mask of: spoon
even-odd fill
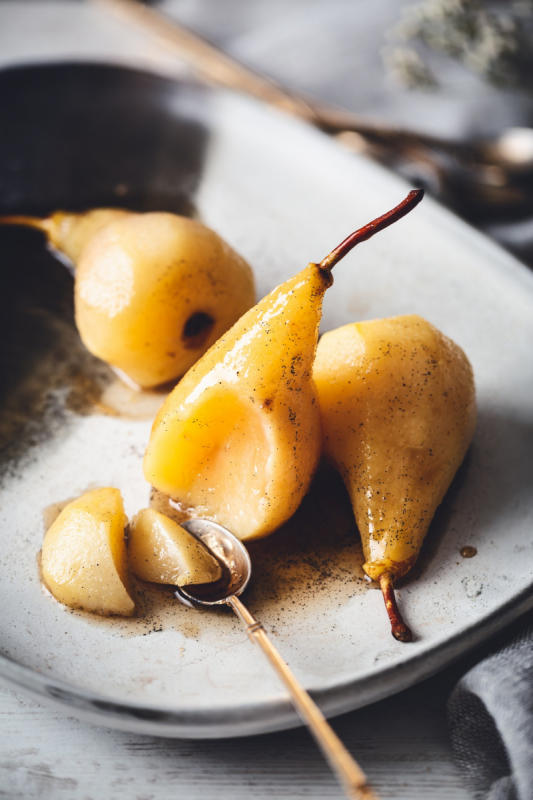
[[[179,23],[138,0],[93,0],[105,9],[140,27],[145,33],[154,37],[171,50],[206,82],[243,92],[300,118],[340,140],[348,149],[367,153],[385,163],[406,159],[424,171],[429,171],[441,190],[462,194],[464,182],[473,185],[476,203],[484,202],[489,207],[501,202],[524,203],[529,197],[528,184],[533,168],[533,128],[509,128],[496,137],[462,142],[408,128],[403,128],[296,94],[273,80],[251,69]]]
[[[181,602],[190,607],[211,607],[225,605],[229,606],[245,626],[251,640],[258,644],[289,693],[293,704],[301,719],[306,723],[327,760],[343,786],[346,796],[354,800],[379,800],[369,785],[366,776],[335,733],[318,707],[299,683],[268,637],[262,625],[249,611],[239,598],[246,588],[251,578],[252,566],[249,554],[242,542],[226,528],[208,519],[192,519],[179,523],[199,541],[217,558],[223,569],[223,577],[212,584],[192,585],[176,588],[175,595]]]

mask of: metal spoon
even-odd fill
[[[248,610],[239,598],[247,586],[251,577],[252,567],[250,557],[243,543],[223,526],[206,519],[192,519],[180,524],[209,550],[217,559],[223,568],[223,577],[215,583],[198,586],[192,585],[178,588],[174,595],[183,603],[191,607],[210,607],[224,605],[229,606],[245,626],[251,640],[258,644],[290,694],[291,700],[302,720],[306,723],[327,760],[343,786],[346,796],[355,800],[379,800],[369,785],[365,775],[333,730],[318,707],[299,683],[268,637],[262,625]]]

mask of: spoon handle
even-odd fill
[[[335,134],[353,132],[394,150],[409,148],[411,155],[413,147],[432,147],[455,153],[468,149],[462,143],[427,133],[401,128],[314,100],[309,100],[289,90],[275,81],[249,68],[173,19],[137,0],[95,0],[98,4],[127,21],[137,25],[146,33],[158,39],[176,54],[181,61],[190,66],[209,83],[239,90],[307,121],[328,133]]]
[[[226,601],[246,627],[250,638],[258,644],[289,692],[294,706],[301,718],[306,723],[330,765],[342,783],[347,797],[353,800],[380,800],[368,783],[366,776],[331,727],[318,707],[298,681],[268,637],[262,625],[248,610],[236,596],[232,596]]]

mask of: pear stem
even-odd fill
[[[404,642],[411,642],[413,637],[410,628],[406,625],[398,608],[394,589],[392,573],[385,573],[380,576],[379,581],[385,604],[391,625],[391,632],[393,637],[399,641]]]
[[[411,190],[402,202],[384,214],[365,225],[351,234],[345,239],[320,262],[319,267],[323,270],[330,270],[354,247],[361,242],[368,240],[376,233],[384,229],[400,219],[416,207],[422,199],[424,195],[424,189]]]
[[[0,216],[0,225],[13,226],[21,226],[34,228],[48,234],[50,229],[50,221],[47,219],[42,219],[38,217],[19,215],[13,215],[11,216]]]

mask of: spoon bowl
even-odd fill
[[[246,628],[250,639],[258,645],[287,689],[296,710],[307,725],[330,765],[337,775],[344,789],[347,798],[354,800],[379,800],[370,786],[364,773],[333,730],[318,707],[296,678],[268,637],[263,626],[238,598],[245,590],[250,580],[252,569],[250,556],[242,542],[224,526],[207,519],[197,518],[181,522],[181,526],[206,547],[210,554],[216,558],[222,568],[222,576],[218,581],[207,584],[198,584],[175,588],[175,597],[188,607],[211,607],[225,605],[231,608]]]
[[[228,604],[230,597],[237,597],[243,593],[247,586],[251,577],[252,568],[250,556],[244,545],[236,536],[223,526],[213,521],[206,519],[197,518],[180,523],[183,527],[208,549],[209,553],[217,559],[222,569],[222,576],[217,582],[187,586],[177,588],[174,595],[184,604],[190,606],[214,606]]]

